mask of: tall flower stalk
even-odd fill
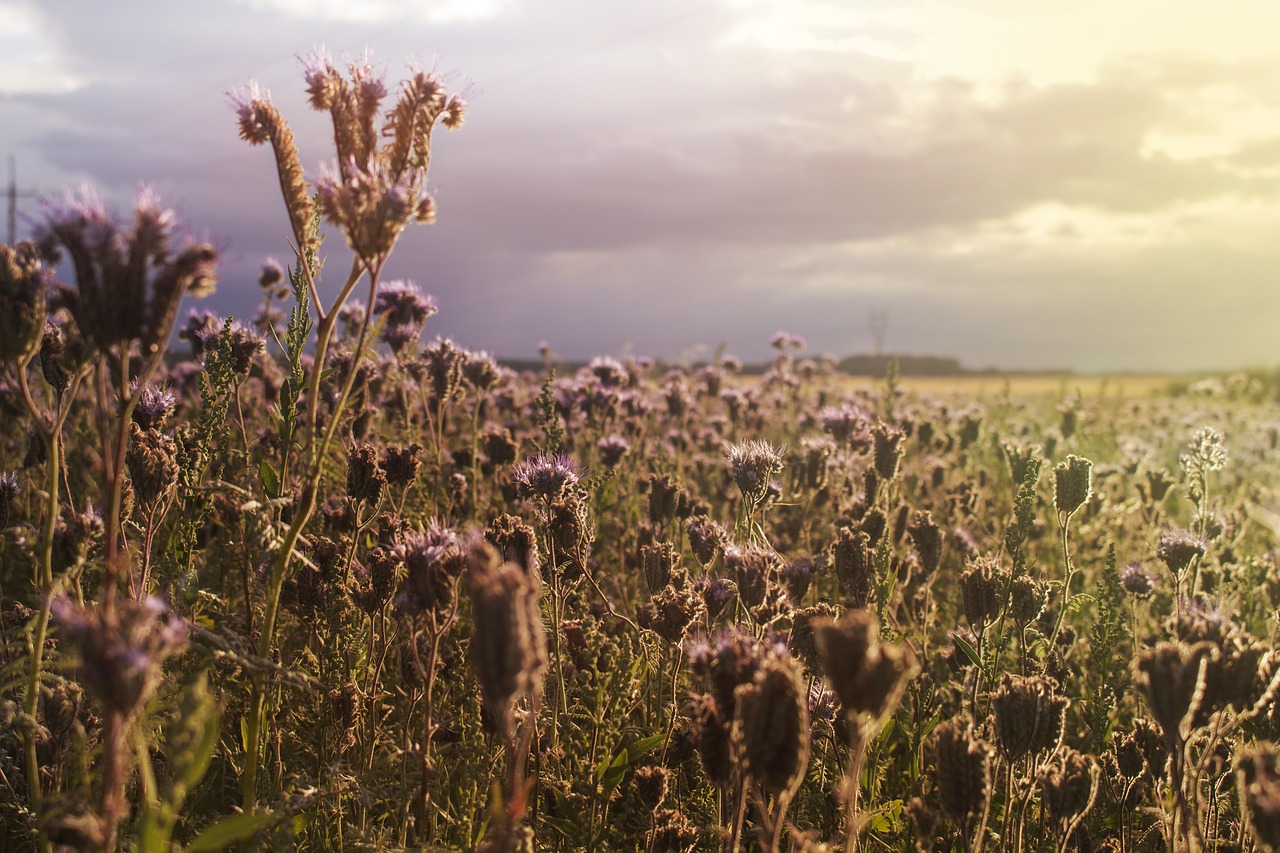
[[[301,485],[291,519],[269,571],[258,653],[267,658],[273,649],[282,588],[294,564],[296,548],[316,508],[327,455],[335,439],[362,360],[368,348],[382,270],[403,229],[412,222],[434,222],[435,205],[426,188],[433,129],[438,122],[451,129],[462,126],[467,103],[458,95],[447,96],[442,82],[432,74],[416,68],[403,83],[379,128],[377,119],[388,91],[381,75],[368,61],[349,62],[345,76],[321,47],[304,61],[304,72],[311,108],[331,115],[337,163],[324,169],[313,188],[304,179],[294,138],[282,114],[255,84],[231,96],[242,138],[251,145],[270,144],[291,226],[297,266],[315,309],[316,344],[311,374],[306,381],[305,419],[300,434]],[[323,427],[319,415],[320,389],[342,308],[361,280],[366,278],[368,290],[351,368]],[[326,307],[319,297],[318,231],[314,226],[316,206],[325,219],[340,230],[353,254],[351,269],[336,298]],[[247,808],[257,801],[257,780],[267,712],[265,682],[259,677],[254,681],[246,730],[247,753],[242,778],[242,799]],[[291,482],[291,472],[282,468],[274,477],[281,485]]]

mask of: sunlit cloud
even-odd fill
[[[494,17],[514,4],[514,0],[238,0],[253,10],[273,12],[304,20],[349,23],[382,23],[398,21],[438,24],[457,22],[475,22]]]
[[[83,78],[72,72],[68,59],[57,38],[57,28],[38,7],[24,3],[2,3],[0,9],[0,96],[58,94],[73,91],[84,83]]]

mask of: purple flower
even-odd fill
[[[383,338],[397,355],[405,346],[419,338],[429,318],[438,312],[438,306],[432,297],[423,293],[412,280],[390,280],[380,286],[375,302],[374,312],[378,315],[386,315]]]
[[[527,460],[516,467],[513,476],[520,497],[551,500],[562,495],[578,483],[584,471],[566,454],[552,454],[544,452]]]

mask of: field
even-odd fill
[[[577,372],[514,372],[459,342],[425,336],[436,305],[412,284],[380,278],[402,229],[433,216],[424,186],[431,127],[458,128],[466,106],[423,71],[408,79],[381,134],[350,123],[363,90],[324,66],[307,71],[314,106],[334,113],[338,143],[373,153],[370,168],[305,184],[283,116],[253,91],[236,101],[241,136],[275,155],[297,255],[289,267],[263,265],[261,312],[245,323],[178,306],[213,287],[217,249],[176,237],[171,214],[145,193],[130,218],[114,216],[83,194],[50,212],[35,242],[0,248],[0,530],[0,850],[113,850],[854,851],[1280,850],[1280,574],[1280,381],[1266,374],[1197,382],[1195,377],[847,378],[780,332],[765,376],[742,376],[734,360],[689,369],[601,356]],[[317,304],[321,223],[356,256],[336,302]],[[53,279],[58,257],[71,261],[68,283]]]

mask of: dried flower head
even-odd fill
[[[14,246],[0,244],[0,362],[6,365],[20,363],[29,358],[40,345],[45,326],[46,309],[44,291],[49,279],[48,272],[43,268],[36,244],[25,242]]]
[[[991,782],[990,761],[991,749],[985,742],[974,735],[971,723],[966,720],[953,719],[942,722],[935,731],[930,743],[935,771],[935,785],[944,810],[963,830],[971,816],[977,813],[988,796]]]
[[[63,250],[70,256],[75,271],[76,287],[61,286],[60,298],[68,308],[82,334],[98,351],[107,352],[137,341],[143,353],[150,356],[166,345],[181,300],[188,291],[198,297],[212,292],[215,286],[217,251],[207,243],[186,242],[176,247],[173,233],[175,214],[161,207],[156,195],[146,186],[139,190],[131,225],[107,213],[92,189],[84,186],[79,195],[68,193],[61,203],[48,203],[39,239],[46,257],[57,259]]]
[[[1206,665],[1219,653],[1208,643],[1187,644],[1164,641],[1143,652],[1135,662],[1135,684],[1144,698],[1152,717],[1160,727],[1166,739],[1172,742],[1180,736],[1182,725],[1199,705],[1204,691]]]
[[[81,663],[78,673],[79,682],[108,709],[128,718],[142,708],[160,682],[164,661],[186,648],[187,625],[182,619],[173,615],[162,600],[154,597],[138,601],[127,599],[117,601],[112,608],[78,605],[62,595],[52,601],[51,611],[63,637],[79,652]]]
[[[470,657],[487,711],[497,725],[505,742],[513,736],[515,703],[525,695],[535,700],[540,695],[547,659],[545,637],[540,608],[538,587],[522,569],[510,563],[502,563],[495,550],[486,543],[478,542],[470,550],[467,589],[471,599],[474,625],[470,649]]]
[[[1093,462],[1070,453],[1065,460],[1054,468],[1055,495],[1054,500],[1057,511],[1068,516],[1074,513],[1089,499],[1092,488],[1092,474]]]
[[[1280,750],[1272,743],[1261,743],[1241,753],[1237,763],[1239,778],[1241,806],[1247,817],[1248,826],[1258,846],[1269,853],[1280,851]]]
[[[807,691],[802,680],[800,667],[789,654],[772,651],[764,658],[752,680],[735,690],[736,708],[732,730],[734,750],[741,758],[748,774],[768,793],[792,795],[803,779],[809,756],[809,723]]]
[[[21,491],[21,486],[15,474],[10,471],[0,471],[0,531],[7,529],[14,500]]]
[[[1022,677],[1005,674],[1000,688],[992,695],[992,707],[994,712],[996,745],[1007,761],[1012,762],[1029,753],[1041,753],[1056,749],[1061,740],[1064,730],[1065,712],[1069,703],[1066,697],[1057,694],[1052,681],[1042,676]]]
[[[863,724],[873,726],[895,710],[908,682],[919,672],[919,664],[908,646],[879,642],[879,620],[868,610],[848,609],[840,620],[818,619],[813,623],[818,654],[825,675],[849,716]]]
[[[1166,566],[1176,579],[1181,577],[1183,573],[1193,561],[1203,556],[1206,552],[1206,544],[1199,535],[1183,528],[1174,528],[1162,532],[1157,543],[1156,555]]]

